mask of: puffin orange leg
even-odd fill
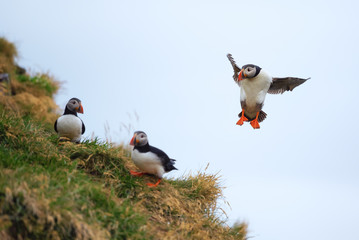
[[[236,124],[242,126],[244,122],[244,121],[248,121],[248,120],[244,115],[244,111],[242,108],[242,113],[241,117]]]
[[[150,187],[157,187],[161,181],[163,179],[160,178],[155,184],[149,183],[146,184]]]
[[[130,170],[130,174],[134,176],[141,176],[145,174],[146,173],[140,172],[138,172]]]
[[[258,120],[259,112],[257,112],[256,117],[255,119],[250,122],[251,126],[255,129],[259,129],[260,127]]]

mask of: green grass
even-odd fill
[[[66,239],[77,239],[81,236],[107,236],[114,239],[121,239],[132,238],[141,239],[145,233],[139,228],[145,224],[146,217],[136,212],[129,200],[120,201],[116,195],[122,196],[138,185],[127,176],[120,180],[124,182],[112,190],[116,191],[104,191],[104,185],[110,185],[100,181],[94,181],[94,176],[104,175],[108,170],[106,164],[110,162],[121,162],[120,158],[111,157],[106,153],[109,149],[109,144],[88,141],[81,145],[70,144],[59,147],[56,136],[51,132],[46,131],[42,124],[34,122],[27,118],[20,118],[6,114],[2,111],[0,125],[0,190],[1,216],[8,216],[5,226],[0,226],[8,230],[8,235],[15,237],[16,231],[24,237],[35,239],[44,239],[54,234]],[[105,161],[93,168],[97,173],[86,174],[86,168],[81,167],[80,161],[87,159],[89,155],[93,156],[92,161]],[[126,171],[122,167],[113,172],[114,176],[118,173]],[[58,221],[51,221],[46,218],[57,216]],[[11,193],[13,198],[9,199],[9,189],[13,189]],[[34,202],[36,206],[27,206],[30,202]]]
[[[0,108],[0,233],[16,240],[18,233],[22,238],[35,239],[160,239],[166,237],[170,239],[246,239],[246,223],[236,225],[231,228],[227,226],[221,217],[217,202],[223,196],[218,175],[200,172],[177,179],[163,180],[157,189],[148,188],[144,183],[154,180],[152,176],[132,177],[128,171],[134,167],[130,159],[130,152],[122,146],[115,146],[97,138],[92,140],[86,139],[80,144],[60,143],[50,123],[35,121],[29,116],[19,116]]]
[[[58,87],[48,75],[44,74],[39,74],[34,76],[24,75],[17,75],[17,79],[19,82],[32,85],[40,89],[44,89],[48,96],[53,96],[53,94],[57,91]]]

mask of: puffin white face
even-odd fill
[[[83,106],[82,108],[81,101],[79,99],[75,98],[71,98],[68,102],[66,106],[70,111],[75,112],[83,113]]]
[[[250,78],[254,77],[254,76],[256,73],[256,68],[250,66],[245,69],[244,70],[243,74],[248,78]]]
[[[238,77],[238,81],[240,81],[244,79],[250,79],[255,77],[260,73],[261,69],[261,68],[257,66],[252,64],[248,64],[243,66],[241,71],[240,72]]]
[[[137,146],[143,146],[147,144],[148,143],[148,139],[146,134],[142,131],[136,131],[134,134],[133,138],[131,140],[130,145]]]

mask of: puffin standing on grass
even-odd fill
[[[258,66],[251,64],[244,65],[242,69],[237,66],[231,54],[227,54],[227,56],[232,65],[234,72],[233,79],[240,87],[240,97],[242,112],[238,114],[240,118],[236,125],[243,125],[244,121],[249,121],[254,130],[260,128],[259,122],[262,122],[266,118],[267,114],[262,109],[264,102],[267,93],[274,94],[284,93],[286,91],[291,91],[296,87],[302,84],[310,78],[306,79],[292,77],[280,78],[273,78],[271,76]]]
[[[155,184],[147,183],[148,186],[152,187],[156,187],[161,181],[164,173],[169,172],[173,170],[178,170],[174,166],[176,160],[170,159],[166,153],[159,149],[149,145],[147,135],[142,131],[136,131],[133,136],[131,140],[130,145],[134,146],[131,157],[134,163],[142,172],[130,171],[131,175],[136,176],[140,176],[144,174],[152,174],[158,177],[159,179]]]
[[[64,114],[58,118],[55,122],[54,127],[55,130],[58,134],[60,138],[69,138],[71,142],[80,143],[81,137],[81,136],[85,131],[85,126],[83,122],[77,115],[77,113],[82,113],[82,115],[84,111],[81,102],[82,101],[77,98],[71,98],[68,102],[65,108]]]

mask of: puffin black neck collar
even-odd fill
[[[69,114],[77,116],[77,112],[72,111],[69,109],[68,109],[67,105],[66,107],[63,115],[69,115]]]
[[[148,143],[142,146],[136,146],[132,149],[134,150],[136,149],[140,152],[146,152],[150,151],[150,146],[148,142],[146,142]]]

